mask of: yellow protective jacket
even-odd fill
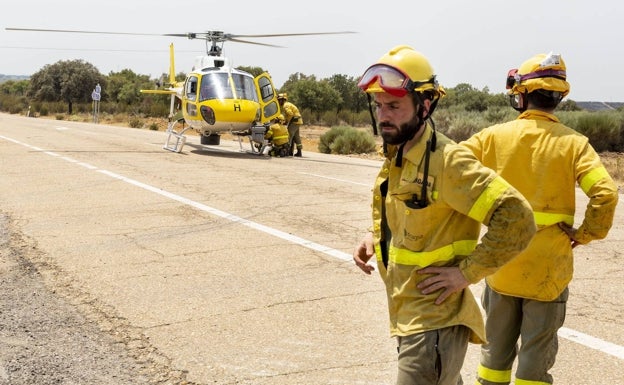
[[[301,125],[303,124],[303,120],[299,110],[292,102],[285,101],[281,108],[282,113],[285,117],[286,125],[287,127],[291,122],[294,124]]]
[[[264,138],[270,141],[273,146],[280,146],[288,143],[289,137],[287,127],[282,124],[278,123],[272,123],[265,134]]]
[[[420,141],[405,154],[394,147],[389,147],[388,156],[377,177],[373,193],[373,229],[378,268],[387,290],[391,335],[404,336],[455,325],[464,325],[471,329],[471,341],[477,343],[485,342],[482,314],[469,288],[452,295],[439,305],[433,304],[440,292],[424,295],[416,285],[428,276],[416,272],[426,266],[458,266],[470,283],[475,283],[496,270],[526,247],[536,230],[529,204],[514,188],[491,170],[482,166],[467,148],[460,146],[437,132],[437,144],[430,156],[427,196],[428,206],[420,209],[416,203],[421,196],[424,173],[424,160],[427,139],[431,138],[433,130],[427,125]],[[482,223],[488,226],[488,231],[478,243]]]
[[[487,279],[488,284],[496,291],[505,295],[548,301],[556,299],[567,286],[573,276],[573,254],[569,237],[559,228],[558,223],[562,222],[570,226],[574,225],[576,182],[589,198],[583,221],[578,228],[575,239],[582,244],[605,237],[611,226],[618,199],[617,187],[609,175],[586,137],[560,123],[554,115],[536,110],[527,110],[513,121],[487,128],[461,143],[471,150],[484,165],[496,171],[524,195],[532,206],[538,231],[527,249]]]

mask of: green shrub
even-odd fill
[[[140,128],[144,125],[143,124],[142,120],[136,117],[134,117],[129,120],[129,126],[133,128]]]
[[[519,113],[509,106],[504,107],[499,107],[489,108],[485,113],[485,118],[487,122],[491,125],[498,124],[510,121],[516,119]]]
[[[456,118],[452,119],[446,132],[442,131],[445,135],[456,142],[460,142],[467,139],[474,134],[491,125],[487,120],[483,113],[472,112],[458,115]]]
[[[12,104],[9,108],[9,113],[12,114],[19,114],[21,113],[23,109],[21,105],[17,104],[13,105]]]
[[[158,117],[160,118],[168,116],[170,108],[168,106],[161,104],[151,104],[153,105],[149,106],[149,111],[148,115],[151,117]]]
[[[376,143],[371,133],[367,131],[362,131],[351,127],[341,126],[333,127],[327,132],[320,137],[319,141],[318,150],[323,153],[344,154],[361,154],[374,152],[376,149]]]
[[[149,130],[153,130],[158,131],[159,128],[157,123],[153,122],[149,125]]]
[[[366,127],[370,130],[372,130],[372,123],[370,113],[368,109],[367,109],[356,112],[349,110],[343,110],[336,115],[338,119],[338,123],[335,125],[347,125],[353,127]]]
[[[319,123],[326,126],[334,126],[340,124],[339,118],[335,111],[326,111],[320,114],[320,119]]]
[[[318,147],[319,152],[328,154],[331,153],[331,145],[336,139],[338,137],[344,134],[345,131],[349,129],[349,127],[343,126],[336,126],[338,127],[333,127],[321,136],[320,135]]]
[[[557,111],[556,114],[557,118],[559,119],[561,123],[569,127],[574,129],[577,125],[578,121],[578,117],[585,112],[560,111]]]
[[[592,113],[584,113],[578,117],[575,129],[589,138],[590,143],[597,152],[610,151],[620,151],[622,147],[622,136],[621,132],[622,128],[622,115],[615,113],[602,113],[598,114]]]

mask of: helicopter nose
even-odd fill
[[[215,116],[214,111],[213,109],[209,107],[204,105],[205,106],[201,106],[200,111],[202,117],[208,124],[213,125],[215,124],[216,120]]]

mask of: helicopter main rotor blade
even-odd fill
[[[353,34],[358,32],[350,31],[342,31],[338,32],[322,32],[302,33],[298,33],[276,34],[258,34],[248,35],[228,34],[226,35],[229,39],[242,37],[245,38],[251,38],[274,37],[298,36],[326,35],[337,34]]]
[[[16,31],[37,32],[75,33],[94,34],[125,35],[162,36],[177,37],[185,37],[190,39],[201,38],[208,40],[228,40],[237,41],[233,39],[244,38],[282,37],[293,36],[306,36],[321,35],[344,34],[349,34],[358,33],[351,31],[329,32],[296,33],[276,34],[227,34],[217,31],[212,31],[196,33],[170,33],[164,34],[152,33],[130,32],[97,31],[79,30],[49,29],[27,28],[22,28],[8,27],[4,30]],[[239,41],[251,44],[262,44],[243,41]],[[269,43],[265,45],[271,46]]]
[[[255,42],[239,38],[266,38],[277,37],[300,36],[329,35],[340,34],[349,34],[358,33],[351,31],[329,32],[296,33],[274,34],[248,34],[244,35],[232,34],[228,34],[221,31],[210,31],[195,33],[191,32],[187,33],[171,33],[163,34],[153,33],[131,32],[98,31],[78,30],[52,29],[22,28],[8,27],[4,30],[17,31],[38,32],[74,33],[91,34],[124,35],[155,36],[180,37],[191,39],[199,39],[209,41],[215,46],[216,43],[222,43],[227,41],[264,46],[280,48],[285,47],[273,44]]]
[[[237,39],[235,38],[229,38],[226,40],[234,42],[241,43],[249,44],[266,46],[280,48],[284,48],[286,47],[282,46],[271,44],[255,42]]]
[[[163,34],[145,33],[119,32],[97,31],[75,30],[46,29],[24,28],[16,28],[8,27],[4,30],[20,31],[35,32],[49,32],[72,33],[99,34],[124,35],[135,35],[158,36],[178,36],[173,34]],[[185,37],[188,35],[186,34],[180,34],[180,36]]]

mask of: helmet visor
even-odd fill
[[[383,64],[375,64],[368,68],[358,83],[359,88],[366,92],[370,86],[376,82],[384,91],[394,96],[401,97],[405,96],[410,90],[411,81],[408,76],[401,71],[393,67]]]

